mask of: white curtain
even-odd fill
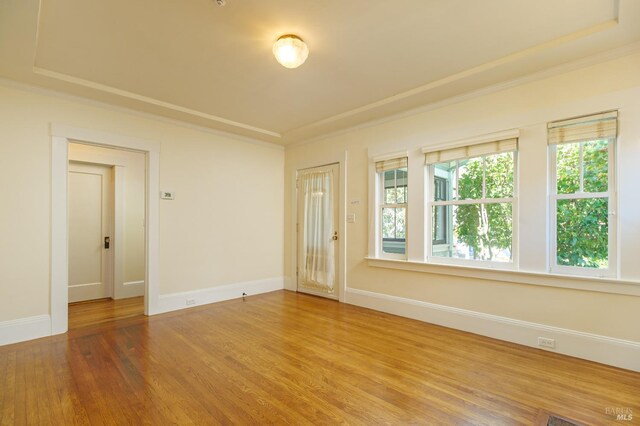
[[[301,284],[306,287],[330,293],[334,292],[335,270],[334,243],[333,236],[335,231],[334,226],[333,185],[333,172],[329,171],[315,171],[303,172],[300,178],[301,182],[301,194],[303,198],[302,239],[302,277]]]

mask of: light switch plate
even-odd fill
[[[168,200],[174,200],[174,195],[175,195],[173,191],[161,191],[160,196],[161,199]]]
[[[356,215],[354,214],[347,214],[347,222],[350,223],[355,223],[356,221]]]

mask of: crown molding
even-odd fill
[[[277,138],[282,138],[281,134],[277,132],[256,127],[192,109],[184,107],[160,100],[110,86],[83,79],[66,74],[53,71],[33,65],[33,73],[43,76],[82,86],[134,100],[157,106],[178,112],[187,114],[241,129]]]
[[[95,100],[85,97],[73,95],[64,92],[14,80],[0,77],[0,85],[16,89],[48,96],[55,97],[66,100],[135,116],[181,127],[231,139],[241,142],[270,148],[278,150],[284,150],[284,146],[280,144],[261,140],[199,125],[135,109]]]

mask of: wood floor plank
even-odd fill
[[[89,301],[77,302],[69,304],[69,329],[71,330],[83,327],[111,322],[115,319],[119,320],[144,315],[144,297],[136,297],[116,300],[110,299],[102,299]]]
[[[74,328],[66,335],[0,347],[0,424],[282,424],[305,425],[342,424],[531,425],[540,418],[541,413],[554,413],[587,425],[617,424],[605,408],[620,407],[640,413],[640,374],[501,341],[302,294],[280,291],[152,317],[140,316],[142,299],[120,303],[102,301],[71,306]],[[123,312],[126,318],[113,319]]]
[[[2,385],[0,392],[0,400],[2,404],[0,407],[0,425],[9,425],[14,424],[15,420],[16,401],[15,398],[16,366],[16,361],[17,351],[9,351],[2,354],[6,361],[3,376],[0,376],[0,385]]]

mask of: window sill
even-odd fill
[[[640,281],[632,281],[608,278],[568,275],[506,269],[489,268],[432,263],[384,258],[366,257],[369,266],[399,270],[482,279],[531,285],[540,285],[544,286],[623,295],[640,296]]]

